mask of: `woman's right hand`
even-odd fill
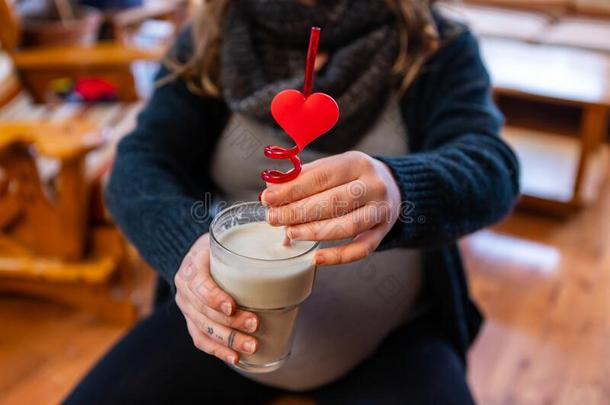
[[[188,330],[195,346],[199,349],[222,360],[231,364],[236,364],[239,359],[239,353],[252,354],[258,349],[258,343],[256,339],[246,334],[256,332],[259,322],[255,313],[238,310],[235,300],[220,288],[211,277],[210,270],[210,251],[209,234],[206,233],[196,241],[184,259],[174,279],[175,285],[177,290],[175,300],[186,320]]]

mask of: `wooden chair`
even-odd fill
[[[4,50],[10,54],[19,73],[23,84],[29,91],[37,102],[45,101],[51,81],[60,78],[69,78],[73,79],[84,76],[94,76],[103,78],[115,84],[118,90],[118,98],[122,101],[134,101],[139,98],[131,68],[133,63],[137,61],[157,61],[161,59],[165,51],[164,47],[146,49],[118,41],[97,44],[89,47],[75,46],[19,48],[20,36],[20,22],[15,10],[12,0],[0,0],[0,42]]]
[[[136,319],[138,308],[131,299],[129,289],[133,282],[133,276],[126,266],[129,259],[124,241],[112,224],[93,223],[90,216],[91,182],[86,178],[85,161],[88,155],[104,144],[102,132],[97,126],[83,119],[74,118],[66,121],[14,122],[0,122],[0,291],[24,293],[83,308],[102,318],[128,324]],[[58,169],[50,184],[43,180],[37,165],[41,158],[50,159],[58,163]]]

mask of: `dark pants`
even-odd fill
[[[193,345],[182,316],[174,302],[156,308],[152,316],[142,321],[123,338],[90,372],[66,400],[66,404],[192,404],[263,404],[286,392],[256,383],[235,372],[221,361],[197,350]],[[310,392],[302,394],[322,404],[472,404],[473,400],[465,380],[465,369],[458,355],[450,344],[436,336],[426,322],[418,321],[401,328],[386,339],[376,354],[338,381]]]

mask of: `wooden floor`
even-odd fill
[[[565,221],[559,221],[521,213],[516,214],[490,231],[479,232],[462,243],[469,272],[473,294],[489,319],[471,354],[470,380],[478,400],[483,404],[536,404],[595,405],[610,404],[610,188],[606,184],[601,198],[596,205]]]
[[[489,319],[470,356],[470,381],[478,401],[488,405],[521,404],[610,405],[610,188],[607,184],[600,201],[593,207],[567,220],[550,219],[520,212],[493,229],[480,232],[462,242],[474,294]],[[86,314],[51,304],[15,297],[0,297],[0,404],[55,404],[63,397],[94,362],[125,331],[121,327],[96,321]]]

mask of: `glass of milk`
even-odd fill
[[[245,371],[257,373],[271,372],[279,368],[290,355],[293,334],[300,306],[312,291],[315,273],[314,254],[320,243],[305,241],[292,241],[289,245],[285,244],[285,229],[281,227],[273,227],[266,222],[266,209],[258,202],[236,204],[220,212],[215,218],[210,226],[211,254],[211,274],[219,286],[234,298],[240,308],[257,313],[259,320],[259,327],[257,332],[253,334],[259,341],[257,352],[251,355],[241,354],[237,367]]]

